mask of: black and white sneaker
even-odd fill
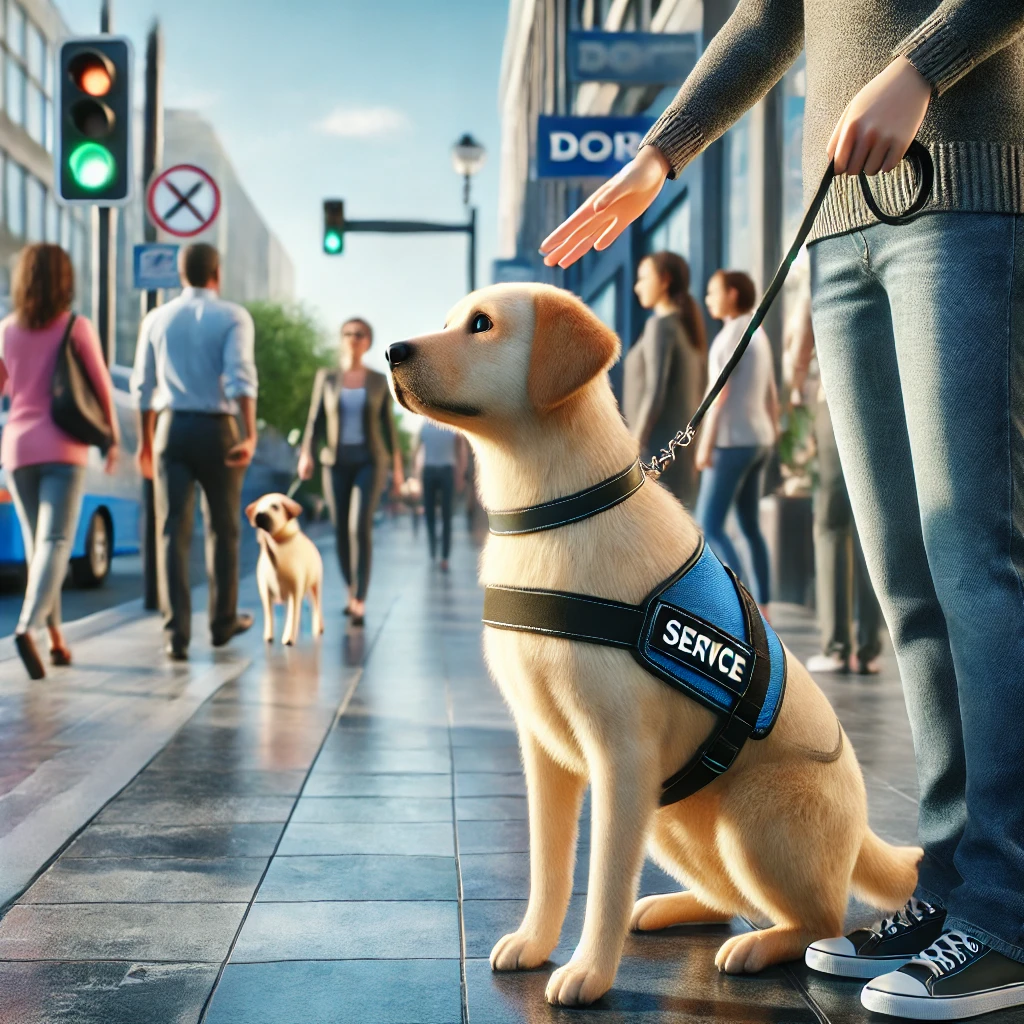
[[[805,965],[819,972],[851,978],[870,979],[894,971],[913,960],[924,948],[937,940],[942,933],[946,912],[942,909],[912,897],[901,911],[883,920],[874,928],[859,929],[846,936],[819,940],[808,946],[805,955]]]
[[[1024,1005],[1024,964],[1010,959],[970,936],[958,931],[948,931],[908,964],[891,973],[873,980],[862,991],[861,1002],[868,1010],[911,1020],[959,1020],[998,1010]]]

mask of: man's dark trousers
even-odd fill
[[[187,647],[191,632],[191,603],[189,565],[194,519],[195,484],[202,489],[206,544],[206,564],[209,583],[209,610],[211,633],[215,643],[231,635],[236,620],[239,573],[241,494],[245,470],[226,466],[225,455],[239,440],[238,424],[231,415],[164,410],[158,419],[154,443],[158,576],[161,608],[164,614],[164,628],[173,642]]]

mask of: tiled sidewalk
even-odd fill
[[[406,523],[380,530],[366,632],[343,630],[334,566],[327,591],[335,596],[323,642],[267,651],[255,636],[240,649],[253,663],[205,703],[159,755],[93,820],[0,921],[0,1023],[208,1024],[489,1024],[544,1021],[757,1022],[837,1024],[871,1019],[859,1006],[857,986],[815,977],[797,964],[752,978],[723,978],[713,967],[714,950],[743,923],[630,937],[614,991],[589,1011],[552,1010],[542,998],[550,968],[511,975],[492,975],[486,959],[496,938],[519,923],[528,889],[526,806],[514,729],[482,665],[474,551],[461,532],[450,576],[429,568]],[[911,747],[897,679],[824,683],[865,764],[876,829],[899,842],[912,839],[916,812]],[[565,963],[579,937],[586,891],[587,823],[583,823],[575,895],[554,962]],[[788,643],[802,657],[816,646],[808,617],[792,609],[778,624]],[[642,879],[644,892],[666,891],[676,885],[649,864]]]

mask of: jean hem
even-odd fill
[[[940,908],[945,908],[946,901],[935,893],[918,883],[913,895],[918,900]]]
[[[1020,963],[1024,963],[1024,947],[1009,943],[997,937],[990,932],[971,923],[962,918],[947,917],[944,927],[946,931],[953,930],[958,930],[982,942],[991,948],[1007,957]]]

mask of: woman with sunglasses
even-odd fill
[[[336,532],[340,569],[350,592],[345,612],[355,626],[363,626],[371,568],[373,515],[391,469],[393,493],[399,493],[405,476],[387,377],[365,366],[363,360],[372,342],[372,327],[362,318],[350,318],[342,326],[338,368],[320,370],[316,377],[298,465],[300,479],[309,480],[314,472],[314,445],[323,444],[319,453],[324,494]]]

